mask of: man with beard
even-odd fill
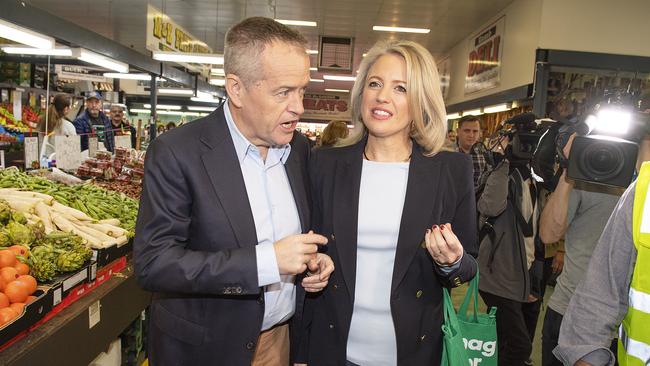
[[[75,127],[77,134],[81,136],[81,150],[88,150],[88,136],[92,134],[98,136],[98,141],[103,143],[106,150],[114,152],[114,136],[112,130],[111,123],[108,117],[101,111],[102,105],[101,94],[97,92],[91,92],[86,97],[85,106],[85,110],[77,117],[73,123]]]

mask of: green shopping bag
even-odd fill
[[[463,302],[460,307],[458,313],[458,322],[462,336],[464,345],[469,361],[469,366],[497,366],[498,362],[498,349],[496,323],[496,307],[492,307],[488,314],[479,314],[478,309],[478,292],[479,274],[477,270],[476,276],[471,280]],[[473,301],[473,313],[467,314],[467,312],[470,301]]]
[[[461,330],[457,316],[448,289],[444,287],[443,291],[444,295],[444,324],[442,325],[443,339],[443,352],[440,365],[443,366],[467,366],[467,360],[469,359],[464,346],[463,338],[460,331]]]

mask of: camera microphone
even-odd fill
[[[528,113],[523,113],[512,117],[507,120],[504,121],[504,124],[521,125],[529,125],[535,122],[537,118],[535,114],[531,112],[526,112]]]

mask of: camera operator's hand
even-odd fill
[[[569,158],[570,153],[573,141],[575,139],[576,135],[576,133],[572,133],[569,138],[567,142],[562,151],[565,158],[568,160]]]

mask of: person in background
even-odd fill
[[[458,286],[474,277],[477,264],[469,253],[476,253],[476,213],[471,162],[468,156],[441,150],[446,139],[446,118],[436,65],[429,51],[417,43],[409,41],[384,41],[375,45],[363,59],[352,93],[351,119],[355,125],[348,138],[340,142],[338,147],[313,151],[310,166],[314,229],[329,237],[328,250],[335,264],[335,271],[326,291],[308,297],[302,322],[305,329],[297,360],[312,365],[364,365],[383,366],[440,365],[442,352],[443,286]]]
[[[73,136],[77,135],[75,127],[72,123],[65,118],[65,117],[70,110],[71,101],[69,96],[65,94],[57,94],[50,105],[47,110],[47,129],[46,124],[45,116],[39,117],[38,128],[39,132],[44,133],[48,136],[48,138],[44,152],[46,156],[50,156],[54,152],[55,136]]]
[[[345,121],[330,121],[321,134],[320,147],[327,147],[334,146],[339,140],[344,138],[349,135],[349,130]]]
[[[105,149],[112,152],[114,151],[114,139],[110,119],[101,111],[102,103],[101,94],[97,92],[92,92],[86,95],[85,110],[74,120],[73,124],[78,135],[81,135],[81,150],[88,150],[88,139],[89,135],[96,135],[99,142],[103,142]]]
[[[166,131],[169,131],[175,128],[176,128],[176,124],[172,122],[171,122],[167,123],[167,124],[165,128]]]
[[[458,122],[457,135],[457,139],[456,143],[458,152],[462,152],[471,156],[473,164],[473,178],[475,191],[477,190],[480,181],[481,175],[487,171],[489,167],[483,154],[481,154],[478,150],[473,148],[476,143],[479,142],[481,131],[480,122],[478,117],[471,115],[461,117]]]
[[[160,135],[164,133],[165,131],[166,133],[166,129],[164,125],[159,125],[157,128],[157,135]]]
[[[450,128],[447,132],[447,136],[448,140],[454,144],[456,144],[457,140],[457,133],[455,130],[451,129]]]
[[[311,150],[306,139],[295,129],[303,111],[303,94],[309,82],[309,57],[306,53],[306,39],[296,31],[271,19],[253,16],[236,24],[226,33],[224,59],[227,100],[208,116],[167,132],[155,139],[148,148],[134,244],[135,273],[140,287],[153,292],[148,340],[149,362],[153,365],[288,365],[290,361],[289,325],[302,329],[291,318],[300,319],[306,292],[318,292],[324,288],[333,269],[332,261],[326,254],[318,253],[318,247],[327,244],[327,238],[311,232],[307,161]]]
[[[126,109],[124,105],[120,104],[112,104],[110,108],[110,114],[112,130],[114,136],[120,136],[129,134],[131,138],[131,147],[135,149],[136,143],[136,129],[130,125],[128,119],[124,118],[125,111]]]

